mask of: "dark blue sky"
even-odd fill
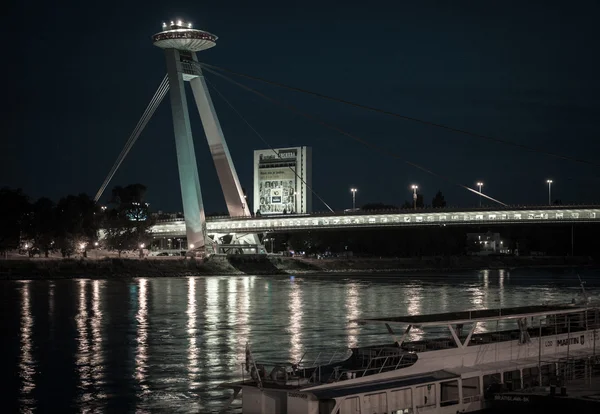
[[[165,19],[182,18],[219,36],[217,47],[199,54],[200,61],[447,125],[497,137],[600,163],[599,48],[598,2],[505,1],[269,2],[128,1],[119,3],[66,1],[57,6],[36,0],[14,8],[2,33],[18,40],[5,49],[8,80],[1,147],[0,186],[22,187],[31,197],[47,196],[56,199],[69,193],[96,192],[166,71],[163,53],[149,40]],[[599,201],[599,167],[573,163],[341,105],[251,82],[241,81],[307,111],[467,186],[483,180],[485,192],[509,204],[539,204],[547,202],[546,178],[554,179],[553,194],[567,204]],[[410,183],[420,184],[428,204],[439,188],[450,205],[476,205],[477,196],[396,160],[371,151],[357,143],[273,105],[216,77],[207,76],[273,146],[306,145],[313,146],[313,187],[332,207],[343,208],[351,206],[350,186],[358,187],[357,204],[378,201],[397,204],[410,199]],[[148,198],[155,209],[180,210],[181,206],[170,110],[165,100],[110,185],[142,182],[149,187]],[[265,146],[213,92],[213,97],[242,185],[250,191],[252,180],[252,151]],[[206,210],[226,210],[197,111],[190,110]],[[325,210],[316,200],[314,210]]]

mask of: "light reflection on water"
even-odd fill
[[[245,345],[249,341],[257,358],[297,361],[307,352],[324,347],[338,350],[342,347],[392,342],[384,327],[359,325],[352,321],[358,318],[440,312],[489,307],[494,308],[571,300],[579,291],[577,277],[572,273],[523,271],[483,271],[464,274],[391,276],[372,278],[356,276],[308,277],[262,277],[256,276],[113,280],[73,280],[17,282],[1,281],[4,293],[2,328],[7,342],[14,341],[16,346],[7,346],[8,354],[3,355],[20,375],[11,377],[9,385],[18,390],[18,402],[26,410],[51,411],[51,401],[68,399],[72,412],[121,411],[149,412],[155,409],[180,412],[208,412],[218,409],[230,393],[217,387],[221,382],[240,379]],[[40,382],[39,362],[42,354],[58,362],[50,375],[54,381],[65,385],[50,390],[46,382]],[[588,271],[585,277],[590,296],[600,292],[600,274]],[[419,340],[425,332],[416,329],[410,332],[410,339]],[[42,298],[45,305],[35,307],[35,298]],[[397,336],[401,336],[404,327],[394,327]]]
[[[32,356],[32,337],[34,325],[33,318],[31,311],[30,281],[24,281],[20,286],[21,291],[20,336],[20,351],[21,349],[19,369],[21,384],[21,397],[24,404],[29,405],[34,405],[35,401],[32,396],[35,386],[34,380],[35,370],[35,363]]]
[[[142,278],[138,280],[138,296],[137,300],[138,308],[136,316],[137,326],[136,351],[135,362],[135,377],[142,394],[146,393],[149,389],[146,379],[147,361],[148,357],[147,352],[148,328],[147,315],[148,317],[147,304],[148,297],[147,294],[147,279]]]
[[[302,322],[304,309],[302,302],[302,291],[299,283],[292,279],[291,284],[291,288],[289,291],[289,301],[288,299],[290,320],[289,324],[290,342],[290,356],[289,354],[290,361],[300,361],[303,353],[302,330]]]
[[[78,343],[75,361],[78,370],[79,378],[79,404],[85,403],[91,401],[91,395],[88,391],[91,384],[90,377],[90,348],[88,338],[88,325],[89,319],[87,303],[87,288],[88,280],[81,279],[76,281],[79,289],[77,315],[75,317],[77,332],[76,342]]]

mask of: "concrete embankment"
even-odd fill
[[[596,267],[596,263],[589,257],[489,257],[466,256],[407,258],[339,258],[319,260],[291,258],[276,256],[213,256],[205,260],[195,260],[171,257],[166,258],[128,259],[22,259],[0,260],[0,280],[33,279],[63,279],[84,277],[92,278],[143,277],[173,277],[215,275],[233,275],[334,274],[358,273],[362,274],[411,272],[420,271],[447,271],[485,269],[538,268],[565,267]]]

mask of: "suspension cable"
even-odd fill
[[[204,64],[201,64],[205,70],[228,81],[269,101],[283,107],[325,127],[338,132],[374,150],[383,154],[400,160],[407,164],[451,183],[503,206],[507,206],[507,204],[453,180],[449,177],[436,173],[422,166],[404,159],[399,155],[381,146],[372,143],[346,131],[335,125],[326,122],[314,116],[304,112],[293,106],[282,102],[276,99],[270,97],[252,88],[242,84],[208,67]]]
[[[166,74],[154,95],[123,148],[93,200],[97,202],[100,198],[113,177],[127,155],[159,105],[169,89],[168,78]]]
[[[301,88],[291,86],[277,82],[271,81],[255,76],[245,74],[227,69],[222,68],[204,63],[199,64],[206,69],[212,69],[279,87],[298,92],[314,96],[319,98],[336,102],[371,111],[398,118],[462,134],[481,139],[516,147],[521,149],[542,154],[560,159],[599,167],[600,163],[584,159],[564,155],[512,141],[469,131],[413,117],[408,116],[385,110],[330,96]]]
[[[267,141],[247,120],[224,96],[205,76],[206,83],[213,89],[214,89],[221,98],[260,139],[277,157],[283,161],[283,159],[281,156]],[[333,213],[335,212],[316,191],[299,175],[295,169],[290,166],[288,167],[294,174],[325,206],[328,209]]]

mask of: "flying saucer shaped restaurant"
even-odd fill
[[[163,22],[163,30],[152,37],[154,45],[164,49],[175,49],[196,52],[211,48],[216,45],[217,36],[202,30],[193,29],[191,23],[187,23],[180,21],[170,23],[170,26]]]

